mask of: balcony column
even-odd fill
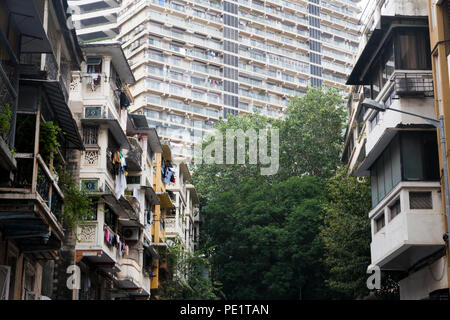
[[[37,98],[36,117],[35,134],[34,149],[33,169],[32,180],[32,193],[36,193],[37,184],[38,162],[37,156],[39,152],[39,145],[40,131],[41,99],[41,87],[39,87],[38,90]]]
[[[109,83],[111,75],[111,57],[107,56],[105,56],[104,58],[103,56],[102,67],[102,73],[103,73],[102,77],[102,81],[101,85],[102,89],[102,93],[104,96],[108,96],[109,94],[110,87]]]
[[[107,170],[106,162],[107,158],[108,137],[108,129],[107,125],[101,125],[99,126],[98,135],[98,144],[100,148],[100,153],[99,157],[100,167],[102,169]]]

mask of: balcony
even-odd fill
[[[395,82],[395,90],[396,94],[400,97],[434,97],[433,76],[431,72],[424,73],[410,72],[397,72],[392,80]]]
[[[76,259],[78,263],[83,257],[91,263],[96,265],[105,271],[120,272],[120,265],[117,263],[120,258],[118,250],[116,246],[110,245],[105,241],[105,233],[107,229],[110,234],[115,235],[115,233],[106,225],[97,221],[86,221],[77,227]]]
[[[444,218],[441,211],[440,183],[436,182],[402,182],[381,202],[369,213],[372,223],[372,233],[371,254],[372,264],[376,265],[385,270],[399,270],[406,271],[425,258],[444,248],[445,244],[442,238],[444,231]],[[417,198],[417,194],[426,194]]]
[[[82,124],[89,126],[103,125],[107,125],[107,126],[114,138],[122,149],[128,149],[130,148],[128,140],[121,123],[121,120],[118,114],[112,109],[105,106],[92,106],[84,108],[83,118],[81,120]]]
[[[142,285],[142,269],[138,262],[134,259],[130,258],[121,258],[119,263],[120,265],[120,271],[117,275],[117,281],[120,288],[128,290],[133,289],[139,289]]]
[[[128,140],[130,144],[130,151],[129,149],[126,155],[126,160],[129,172],[130,171],[142,171],[142,150],[138,141],[136,138],[128,138]]]
[[[49,252],[60,248],[64,233],[62,225],[62,208],[64,196],[59,187],[54,175],[52,174],[40,155],[37,155],[36,179],[33,179],[33,158],[20,159],[19,166],[20,170],[15,178],[15,184],[13,188],[0,188],[0,197],[2,205],[0,207],[0,224],[2,227],[3,238],[7,239],[17,239],[27,252],[39,251],[48,256]],[[28,170],[24,169],[25,166]]]

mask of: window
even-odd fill
[[[438,154],[436,132],[430,132],[424,133],[418,132],[411,132],[401,134],[401,150],[403,157],[402,165],[403,169],[403,180],[408,181],[439,181],[439,173]]]
[[[380,202],[400,181],[439,181],[439,172],[436,132],[400,132],[392,141],[371,167],[371,179],[372,205],[374,206]]]
[[[384,213],[382,214],[376,218],[375,219],[375,233],[376,233],[382,229],[384,228],[385,224],[385,217]]]
[[[394,202],[390,207],[389,205],[390,215],[390,220],[394,219],[399,213],[400,215],[401,210],[400,199],[398,199],[394,201]]]
[[[83,126],[83,143],[86,145],[97,145],[98,141],[98,127],[94,126]]]
[[[371,126],[371,130],[373,130],[378,123],[380,119],[380,115],[379,111],[376,111],[374,115],[371,119],[370,122]]]
[[[101,73],[102,71],[102,58],[100,57],[87,57],[87,62],[86,60],[87,68],[87,73]]]
[[[431,69],[430,43],[428,30],[404,30],[398,31],[395,44],[396,66],[397,69],[418,70],[424,70]]]
[[[432,196],[431,192],[409,192],[409,195],[410,209],[431,209],[433,208],[432,203]]]
[[[117,222],[117,217],[115,213],[111,210],[109,206],[105,205],[104,210],[104,220],[105,224],[111,228],[111,230],[115,231],[116,220]]]

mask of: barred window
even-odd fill
[[[98,127],[96,126],[84,126],[83,129],[83,143],[86,145],[97,145],[98,141]]]
[[[433,208],[432,203],[432,196],[431,192],[409,192],[410,208],[411,209],[431,209]]]

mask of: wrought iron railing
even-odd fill
[[[44,171],[41,166],[38,166],[37,180],[36,187],[36,191],[41,195],[42,199],[46,201],[49,206],[50,204],[50,197],[49,199],[50,191],[50,187],[51,183],[50,180],[43,171]]]
[[[432,73],[401,72],[396,74],[394,79],[395,83],[395,91],[398,96],[415,96],[434,97],[433,78]]]
[[[48,168],[40,155],[37,156],[38,161],[37,176],[36,187],[36,191],[42,198],[46,203],[51,212],[60,220],[62,216],[63,195],[61,190],[58,185],[57,182]]]

